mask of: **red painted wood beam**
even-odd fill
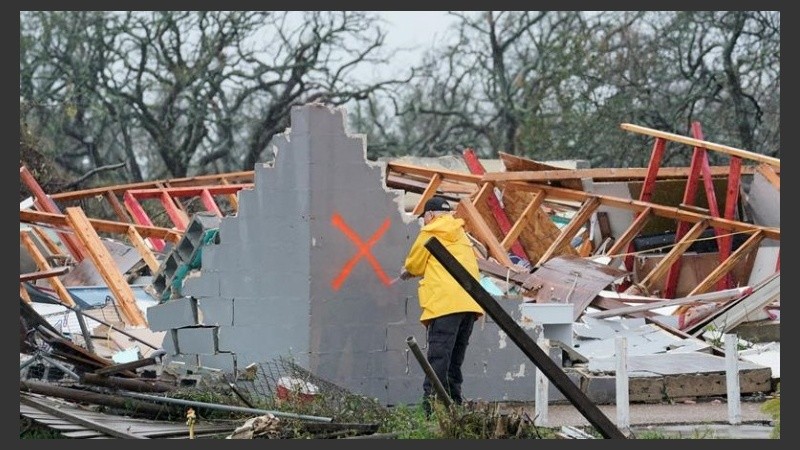
[[[666,139],[662,138],[656,138],[654,144],[648,164],[647,170],[639,197],[640,201],[650,202],[657,179],[660,166],[666,146]],[[632,240],[627,248],[626,255],[622,260],[627,271],[633,272],[634,250],[634,246]],[[618,288],[621,292],[625,290],[631,285],[627,281],[620,284]],[[636,213],[634,220],[639,216]]]
[[[181,187],[158,188],[148,189],[132,189],[125,191],[132,194],[138,199],[161,198],[163,192],[167,192],[171,198],[180,198],[201,196],[203,191],[207,191],[212,195],[224,195],[233,194],[244,188],[250,188],[254,186],[250,182],[249,184],[229,185],[215,185],[203,186]]]
[[[47,195],[25,165],[20,167],[20,176],[22,181],[31,192],[36,200],[39,208],[45,212],[56,214],[62,213],[54,201]],[[68,233],[62,232],[57,232],[59,237],[66,247],[72,257],[78,262],[82,261],[85,257],[82,245],[76,237]]]
[[[504,236],[508,234],[512,227],[512,225],[508,217],[500,203],[494,191],[486,197],[488,205],[500,229],[504,234]],[[466,148],[463,152],[463,156],[468,168],[472,174],[483,175],[486,171],[475,154],[473,148]],[[518,239],[512,243],[510,250],[517,256],[527,261],[529,261],[524,249]]]
[[[207,211],[213,212],[216,216],[221,217],[223,216],[216,203],[213,197],[208,189],[203,189],[200,196],[201,200],[205,207]]]
[[[132,191],[127,191],[123,196],[123,202],[135,222],[140,225],[149,226],[155,226],[141,205],[131,192]],[[165,244],[164,240],[156,238],[147,238],[157,251],[163,251]]]
[[[174,225],[178,230],[184,231],[188,225],[188,222],[180,209],[179,209],[170,195],[166,190],[162,190],[160,197],[161,203]]]

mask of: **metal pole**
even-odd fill
[[[430,379],[438,396],[444,403],[448,407],[452,404],[452,400],[449,396],[447,392],[428,361],[421,351],[414,337],[413,336],[409,336],[406,341],[409,347],[429,379]]]
[[[166,403],[195,407],[201,407],[225,411],[247,413],[262,415],[267,414],[271,414],[278,417],[284,417],[319,422],[331,422],[333,418],[296,414],[279,411],[250,408],[227,405],[202,402],[172,398],[156,396],[125,391],[117,391],[116,394],[129,397]]]

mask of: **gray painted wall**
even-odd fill
[[[181,292],[196,299],[198,326],[217,327],[216,341],[205,338],[199,345],[215,342],[216,348],[202,349],[181,345],[180,336],[192,336],[199,331],[177,333],[176,349],[191,348],[197,353],[173,356],[183,361],[198,357],[202,364],[230,371],[231,359],[238,370],[249,364],[290,356],[320,377],[352,391],[375,398],[386,404],[407,404],[419,402],[424,373],[406,345],[406,338],[413,335],[423,348],[426,333],[419,321],[416,280],[388,284],[400,271],[405,255],[419,230],[418,222],[403,211],[403,192],[384,188],[384,165],[366,159],[366,137],[347,133],[344,110],[314,104],[292,108],[291,128],[274,137],[270,147],[276,152],[275,166],[257,165],[254,189],[239,191],[239,214],[221,219],[218,244],[205,248],[200,276],[187,277]],[[464,366],[464,395],[472,399],[532,401],[534,397],[535,367],[489,317],[477,321]],[[173,322],[175,328],[185,327],[186,310],[161,307],[147,313],[160,324]],[[519,300],[499,299],[501,305],[519,323]]]

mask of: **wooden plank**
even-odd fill
[[[62,275],[68,272],[70,268],[66,266],[63,266],[54,268],[37,272],[30,273],[20,274],[20,282],[31,281],[44,278],[55,277]]]
[[[580,209],[573,217],[567,225],[562,229],[560,234],[538,261],[536,267],[540,266],[546,261],[551,258],[557,249],[564,245],[569,245],[572,239],[583,225],[600,205],[599,199],[590,196],[583,204]]]
[[[222,174],[205,175],[190,177],[149,181],[125,184],[65,192],[50,195],[53,200],[65,202],[100,195],[104,195],[105,191],[110,191],[117,195],[124,195],[125,192],[135,189],[156,189],[161,185],[166,182],[174,189],[180,187],[185,187],[204,186],[215,183],[222,183],[222,180],[226,180],[228,185],[235,183],[234,185],[252,185],[254,177],[254,170],[249,171],[233,172]]]
[[[654,137],[661,138],[695,147],[703,147],[710,150],[717,151],[722,153],[768,164],[775,167],[780,167],[780,159],[728,146],[680,135],[653,129],[628,123],[623,123],[619,126],[624,130]]]
[[[535,193],[533,197],[506,235],[501,244],[506,249],[510,248],[510,243],[516,241],[522,232],[525,226],[531,222],[531,219],[535,213],[540,207],[545,197],[544,193],[540,191],[541,192]]]
[[[620,181],[631,181],[647,179],[648,168],[594,168],[592,169],[577,169],[569,170],[565,169],[540,171],[498,172],[488,172],[482,176],[482,181],[517,181],[550,182],[570,180],[578,178],[589,178],[599,182]],[[656,169],[653,175],[655,179],[680,179],[688,177],[688,168],[682,167],[661,167]],[[710,176],[718,178],[727,177],[729,173],[729,166],[712,166],[710,170]],[[745,169],[745,173],[755,171],[755,169]]]
[[[495,193],[493,188],[491,192],[486,198],[486,202],[490,210],[502,233],[503,241],[508,241],[509,245],[503,245],[507,250],[511,250],[516,256],[527,260],[527,256],[520,242],[518,242],[516,236],[508,240],[508,234],[512,226],[508,217]],[[486,171],[475,154],[473,149],[468,148],[463,151],[464,159],[471,173],[478,175],[484,175]]]
[[[142,237],[165,239],[177,244],[182,237],[183,233],[177,231],[169,228],[151,226],[133,225],[126,223],[97,219],[89,219],[90,224],[98,232],[122,235],[127,235],[128,227],[133,226]],[[70,227],[64,214],[57,214],[28,210],[20,211],[20,222],[32,224],[43,224],[60,227]]]
[[[214,213],[218,217],[224,217],[218,206],[216,202],[208,189],[203,189],[200,196],[201,200],[205,207],[207,211]]]
[[[652,213],[657,216],[695,223],[702,220],[706,220],[710,226],[733,232],[751,232],[757,229],[765,232],[765,238],[780,240],[780,227],[767,227],[721,218],[715,218],[710,216],[689,211],[685,211],[675,207],[671,207],[630,199],[597,194],[589,194],[585,192],[553,187],[543,184],[515,182],[507,182],[506,185],[511,184],[516,189],[529,192],[541,190],[545,191],[547,195],[546,201],[553,199],[560,199],[573,200],[582,202],[589,197],[597,197],[604,206],[627,209],[635,212],[639,212],[652,207]]]
[[[508,254],[495,236],[488,227],[478,211],[472,203],[468,199],[464,198],[459,203],[457,209],[457,216],[462,217],[469,226],[470,229],[477,239],[485,244],[490,255],[494,258],[501,264],[507,267],[514,266],[509,258]]]
[[[130,286],[116,268],[116,264],[80,207],[68,207],[66,211],[68,220],[76,234],[86,248],[96,268],[108,285],[124,314],[127,323],[134,326],[142,326],[147,324],[146,319],[136,303],[134,294]]]
[[[535,210],[529,224],[524,227],[520,234],[519,238],[528,256],[529,261],[538,261],[560,234],[560,228],[551,220],[550,216],[545,210],[543,204],[546,199],[546,195],[541,206]],[[526,208],[533,199],[533,195],[541,195],[541,190],[532,189],[528,192],[517,189],[517,185],[510,185],[506,184],[503,190],[503,200],[505,210],[511,220],[515,222],[522,216]],[[556,253],[562,255],[576,255],[577,251],[569,245],[559,247]]]
[[[431,198],[436,195],[438,188],[442,181],[442,177],[439,173],[434,173],[431,177],[429,182],[427,186],[421,196],[418,202],[415,206],[412,211],[412,215],[419,216],[423,212],[425,203]]]
[[[154,225],[144,209],[135,196],[129,191],[125,193],[123,198],[124,204],[133,218],[134,222],[140,225],[153,227]],[[165,244],[163,240],[158,238],[148,237],[149,241],[157,251],[163,251],[165,247]]]
[[[738,204],[738,196],[741,189],[741,158],[736,157],[732,157],[730,161],[730,172],[726,189],[725,209],[722,216],[727,219],[734,219]],[[732,250],[732,244],[733,240],[731,234],[723,233],[720,237],[718,232],[718,246],[720,257],[720,262],[723,263],[730,257]],[[722,278],[723,282],[721,286],[724,288],[729,288],[733,286],[734,282],[732,276],[729,274]]]
[[[131,218],[128,214],[124,207],[112,189],[108,189],[103,192],[103,195],[111,206],[118,219],[122,222],[132,222]]]
[[[779,191],[780,189],[780,178],[776,172],[775,167],[765,164],[760,164],[756,169],[758,173],[762,175],[767,181]]]
[[[153,274],[157,273],[160,266],[159,262],[150,250],[146,243],[134,226],[129,226],[127,233],[128,238],[131,243],[137,250]]]
[[[481,176],[469,174],[443,169],[437,169],[396,162],[389,162],[387,165],[387,169],[401,174],[421,175],[428,179],[430,179],[434,173],[440,174],[443,180],[459,181],[469,183],[476,185],[482,181]]]
[[[20,230],[20,239],[37,266],[42,271],[50,271],[52,269],[44,256],[40,251],[32,239],[30,230]],[[47,280],[49,284],[53,287],[59,298],[63,303],[72,307],[76,306],[76,304],[64,285],[58,277],[48,277]]]
[[[746,256],[760,244],[764,237],[763,231],[756,231],[726,259],[723,263],[718,266],[700,283],[690,292],[690,295],[701,294],[709,291],[714,284],[733,269],[740,260]]]
[[[694,206],[700,178],[703,175],[706,197],[712,217],[719,217],[718,209],[711,179],[705,176],[704,168],[708,166],[708,160],[705,148],[698,146],[694,146],[690,166],[690,174],[685,187],[683,196],[681,206]],[[669,299],[675,295],[676,288],[681,269],[681,260],[677,259],[670,267],[664,289],[664,296]],[[675,236],[675,241],[682,239],[685,234],[689,229],[690,224],[683,221],[679,220],[677,226]],[[697,140],[702,140],[702,133],[699,126],[699,122],[692,122],[692,132]]]
[[[226,194],[229,202],[232,209],[232,213],[237,213],[239,208],[238,195],[238,191],[235,193],[230,193]],[[231,184],[224,176],[221,180],[221,184],[226,186],[230,186]]]
[[[497,153],[507,172],[520,172],[524,171],[537,172],[549,171],[554,172],[554,177],[546,180],[551,181],[556,185],[567,188],[579,190],[583,190],[583,184],[580,178],[588,178],[576,171],[555,166],[540,162],[527,158],[502,152]],[[570,175],[573,178],[562,178]],[[572,173],[567,175],[568,171]]]
[[[62,256],[63,253],[58,245],[43,231],[41,227],[31,227],[32,230],[37,237],[45,246],[50,254],[54,256]]]
[[[673,263],[681,257],[688,247],[689,248],[696,238],[699,237],[708,226],[708,220],[702,220],[693,226],[680,241],[676,242],[670,251],[645,277],[639,284],[642,287],[647,291],[658,281],[665,275]]]
[[[182,231],[185,231],[189,221],[186,215],[176,204],[176,202],[166,190],[162,190],[160,196],[160,200],[162,205],[176,228]]]
[[[39,209],[49,213],[58,214],[62,212],[54,201],[46,194],[25,165],[20,167],[20,176],[22,181],[31,192],[36,200]],[[78,262],[82,261],[85,256],[82,249],[74,236],[64,232],[58,232],[59,237],[67,248],[71,256]]]
[[[498,243],[503,234],[497,222],[492,214],[487,202],[485,201],[489,196],[493,194],[494,186],[492,183],[487,182],[482,184],[480,189],[475,195],[471,197],[471,203],[475,208],[483,223],[488,228],[488,232],[498,240]],[[467,231],[471,230],[471,224],[467,221]],[[455,216],[459,215],[458,208]]]

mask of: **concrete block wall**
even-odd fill
[[[376,398],[384,404],[411,404],[420,401],[424,373],[406,344],[406,338],[413,335],[425,352],[425,330],[419,322],[416,279],[389,284],[399,274],[407,251],[419,231],[419,222],[403,211],[403,192],[385,188],[383,164],[366,160],[366,136],[347,133],[345,111],[320,105],[306,105],[292,109],[291,128],[273,138],[269,148],[276,154],[274,166],[256,165],[253,189],[239,191],[239,213],[221,219],[218,244],[205,247],[200,275],[185,279],[182,292],[196,300],[197,323],[189,327],[180,309],[161,308],[148,313],[161,327],[172,322],[178,358],[225,370],[240,369],[253,362],[267,362],[279,357],[290,357],[320,377],[359,394]],[[533,401],[536,367],[490,318],[485,317],[476,324],[464,366],[464,394],[468,399]],[[499,303],[520,324],[519,300],[504,299]]]

